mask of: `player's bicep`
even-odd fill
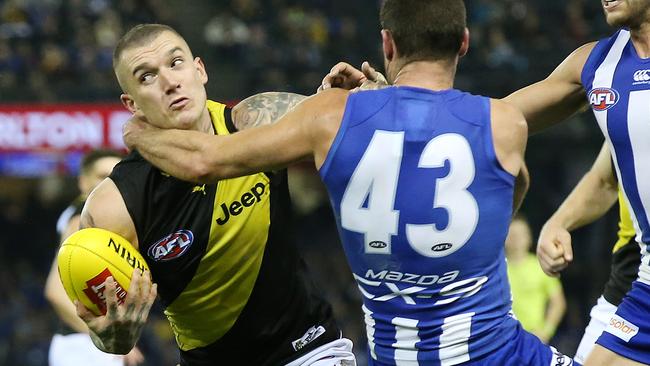
[[[250,128],[272,124],[277,122],[280,118],[306,98],[306,96],[294,93],[280,92],[267,92],[254,95],[245,99],[232,108],[233,125],[240,131]]]
[[[127,239],[137,248],[138,242],[135,227],[121,195],[117,187],[112,180],[107,178],[95,188],[86,201],[80,217],[80,228],[90,228],[92,227],[105,229],[120,235]]]

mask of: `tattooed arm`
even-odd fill
[[[233,123],[238,130],[242,130],[254,127],[271,124],[276,122],[286,113],[308,97],[298,94],[283,92],[267,92],[251,96],[238,103],[232,110]]]

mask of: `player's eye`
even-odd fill
[[[150,83],[154,79],[155,75],[153,73],[147,72],[145,73],[143,73],[139,78],[140,82],[144,84]]]
[[[183,59],[179,57],[177,58],[176,58],[172,61],[171,66],[172,67],[174,67],[183,63]]]

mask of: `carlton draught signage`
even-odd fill
[[[122,127],[131,114],[118,104],[54,104],[50,105],[30,104],[0,105],[0,175],[19,176],[38,176],[54,174],[77,174],[80,160],[85,152],[91,149],[101,148],[125,150],[122,140]]]
[[[27,152],[42,151],[53,152],[82,151],[94,148],[101,148],[124,149],[121,134],[122,126],[131,114],[121,106],[114,104],[81,104],[79,105],[0,105],[0,152]]]

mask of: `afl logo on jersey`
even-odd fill
[[[619,95],[617,91],[613,89],[609,88],[596,88],[591,90],[588,96],[590,104],[595,111],[603,111],[607,110],[611,108],[617,104],[619,99]]]
[[[167,261],[175,259],[181,256],[189,249],[193,242],[193,233],[188,230],[179,230],[163,238],[150,247],[147,253],[151,259],[157,262]]]

